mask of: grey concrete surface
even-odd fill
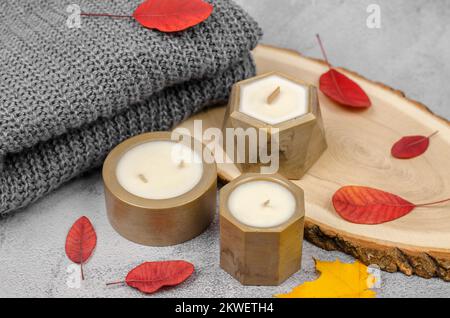
[[[338,252],[328,252],[304,242],[303,269],[279,287],[243,287],[218,267],[219,254],[218,227],[217,219],[207,231],[196,239],[178,246],[163,248],[143,247],[127,241],[114,232],[107,221],[103,200],[103,187],[99,172],[94,172],[69,184],[28,208],[0,220],[0,297],[145,297],[137,291],[124,286],[106,287],[104,283],[122,279],[131,268],[143,261],[182,259],[193,262],[196,266],[196,274],[178,288],[165,289],[153,297],[269,297],[277,293],[287,292],[294,286],[317,277],[312,259],[352,261],[351,257]],[[449,58],[450,54],[450,2],[446,0],[321,0],[238,0],[261,24],[265,31],[265,43],[296,49],[309,56],[321,57],[313,34],[321,33],[333,65],[347,67],[368,77],[402,90],[409,96],[426,104],[436,113],[446,118],[450,117],[448,80],[450,76]],[[70,288],[67,283],[72,274],[66,273],[70,262],[65,256],[64,247],[65,236],[72,223],[81,215],[87,215],[92,221],[98,233],[98,246],[92,258],[85,267],[86,281],[78,288]],[[397,274],[382,273],[382,285],[378,291],[380,297],[450,297],[450,284],[436,279],[429,280]],[[367,14],[366,9],[372,2],[381,6],[381,29],[369,29],[366,25]]]

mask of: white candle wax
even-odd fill
[[[242,85],[240,89],[240,111],[254,118],[262,121],[268,124],[275,125],[288,120],[299,117],[308,113],[308,88],[299,84],[282,77],[276,75],[272,75],[250,83]],[[269,105],[268,98],[279,86],[280,92]]]
[[[167,199],[177,197],[190,191],[198,184],[202,177],[203,173],[203,166],[200,156],[188,147],[184,145],[169,141],[152,141],[136,146],[123,155],[118,164],[116,170],[116,174],[119,184],[126,190],[132,194],[147,199]]]
[[[296,200],[292,192],[280,184],[269,181],[260,180],[256,181],[252,181],[239,185],[230,195],[228,201],[228,208],[233,216],[244,225],[261,228],[269,228],[278,226],[286,222],[294,215],[296,207]]]

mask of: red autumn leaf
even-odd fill
[[[370,99],[363,89],[355,82],[345,75],[331,67],[320,36],[317,34],[316,36],[320,46],[323,55],[326,62],[329,66],[330,70],[321,76],[319,82],[319,88],[324,94],[334,101],[340,104],[351,107],[360,108],[367,108],[371,106],[371,102]]]
[[[156,29],[165,32],[172,32],[181,31],[201,23],[209,17],[213,11],[213,6],[210,4],[201,0],[147,0],[140,5],[138,7],[133,14],[134,18],[145,27],[152,29]]]
[[[402,138],[394,144],[391,150],[392,156],[399,159],[409,159],[417,157],[421,155],[426,152],[429,146],[431,137],[438,133],[437,131],[428,137],[424,136],[407,136]]]
[[[347,186],[338,190],[334,195],[332,199],[333,204],[336,211],[342,218],[350,222],[360,224],[380,224],[397,219],[411,212],[415,207],[415,205],[398,196],[384,191],[367,187]]]
[[[66,253],[69,259],[75,263],[80,264],[81,268],[81,272],[82,278],[84,281],[83,265],[89,258],[93,251],[96,246],[97,241],[97,237],[94,229],[91,223],[87,217],[83,216],[75,222],[69,231],[66,239],[65,248]]]
[[[147,294],[154,293],[164,286],[173,286],[178,285],[183,282],[192,275],[194,271],[194,267],[191,263],[184,261],[163,261],[161,262],[147,262],[140,265],[130,271],[126,277],[125,282],[128,286],[135,288]],[[112,285],[124,283],[124,282],[107,283],[107,285]]]
[[[327,73],[323,74],[320,78],[320,90],[327,96],[331,99],[340,104],[347,106],[359,108],[366,108],[371,106],[371,101],[367,95],[358,84],[343,74],[334,69],[330,69]]]
[[[430,206],[450,201],[450,199],[424,204],[414,204],[396,195],[380,190],[368,187],[352,186],[346,186],[341,188],[333,195],[332,202],[337,213],[344,219],[350,222],[358,224],[379,224],[395,220],[404,216],[411,212],[414,208]]]

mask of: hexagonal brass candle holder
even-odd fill
[[[291,77],[276,72],[272,72],[236,83],[233,87],[225,117],[223,127],[224,145],[227,145],[227,128],[241,128],[245,130],[249,128],[264,129],[267,131],[266,136],[267,143],[263,146],[271,153],[272,132],[276,127],[279,131],[278,147],[279,155],[279,170],[277,172],[290,179],[300,179],[312,166],[320,157],[327,147],[324,129],[317,92],[317,89],[311,85]],[[285,121],[270,124],[259,119],[242,112],[242,102],[241,95],[242,88],[251,85],[255,85],[259,81],[272,76],[278,77],[308,89],[306,98],[307,106],[307,112]],[[249,147],[247,141],[245,148],[245,159],[239,162],[238,158],[237,139],[240,134],[235,134],[234,155],[230,155],[229,149],[226,149],[229,156],[242,172],[261,172],[261,166],[264,166],[258,154],[256,162],[252,163],[249,159]],[[261,146],[260,139],[258,134],[258,142],[260,148]],[[244,131],[243,137],[248,141]],[[267,94],[267,92],[261,92],[261,94]]]
[[[303,190],[285,178],[280,175],[266,175],[249,173],[242,175],[225,186],[220,193],[220,266],[242,284],[247,285],[277,286],[301,269],[301,264],[305,211]],[[262,228],[247,226],[234,217],[229,208],[228,201],[230,196],[236,188],[245,183],[260,180],[274,182],[281,185],[287,189],[294,195],[296,203],[295,211],[291,218],[281,225],[269,228]]]

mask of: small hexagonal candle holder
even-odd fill
[[[301,262],[305,211],[303,190],[279,174],[269,175],[251,173],[242,175],[225,186],[220,193],[220,267],[244,285],[256,285],[275,286],[280,284],[301,268]]]
[[[261,172],[261,167],[269,165],[261,158],[261,149],[272,157],[278,154],[278,164],[279,168],[277,172],[290,179],[300,179],[320,157],[327,147],[324,129],[316,87],[280,73],[275,72],[262,75],[236,83],[233,87],[223,126],[224,143],[227,155],[238,166],[242,172]],[[256,155],[250,155],[252,147],[249,143],[250,128],[257,132],[257,138],[258,151]],[[246,141],[244,147],[239,147],[238,139]],[[260,138],[263,131],[264,139]],[[276,132],[278,137],[274,138]],[[226,131],[231,130],[232,134]]]

